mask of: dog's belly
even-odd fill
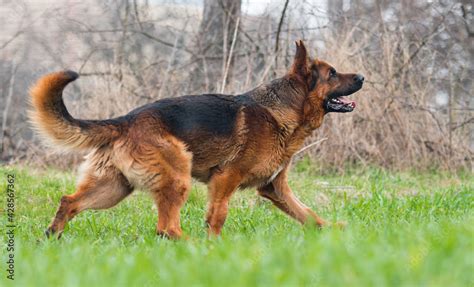
[[[253,160],[254,164],[251,166],[246,166],[243,162],[249,162],[244,158],[236,159],[232,157],[227,156],[219,158],[214,158],[215,162],[208,159],[201,161],[193,159],[192,177],[202,182],[207,183],[215,172],[221,172],[230,166],[234,167],[238,166],[242,167],[240,171],[243,171],[243,178],[241,187],[261,186],[272,182],[281,172],[285,168],[286,164],[278,162],[270,163],[267,161],[257,162]],[[230,160],[234,159],[234,161]]]
[[[228,162],[229,157],[215,157],[210,159],[200,160],[195,160],[193,157],[192,173],[192,177],[202,182],[207,183],[210,179],[214,173],[222,171],[226,167],[225,164],[227,160]]]
[[[268,176],[263,175],[259,174],[247,174],[239,187],[243,188],[261,186],[265,185],[271,182],[281,173],[284,168],[283,164],[276,170]],[[213,174],[219,170],[218,166],[205,170],[193,170],[192,174],[193,178],[194,178],[202,182],[207,183],[210,179]]]

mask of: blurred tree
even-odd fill
[[[241,0],[205,0],[204,3],[203,15],[196,41],[197,49],[196,58],[197,56],[197,64],[193,70],[190,83],[192,92],[204,91],[213,92],[217,91],[220,87],[224,73],[226,64],[229,56],[233,58],[233,55],[229,55],[233,40],[233,36],[236,28],[236,24],[241,14]],[[228,80],[232,77],[231,69],[232,61],[229,69]]]
[[[342,11],[343,13],[343,0],[328,0],[327,3],[328,18],[333,31],[337,32],[341,30],[343,26],[344,21]]]

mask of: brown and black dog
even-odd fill
[[[305,138],[321,125],[325,114],[332,112],[352,112],[356,103],[343,98],[361,89],[364,79],[360,74],[341,74],[325,62],[310,58],[302,41],[297,41],[296,54],[291,68],[285,76],[241,95],[204,94],[164,99],[138,108],[124,116],[107,120],[81,120],[73,118],[66,109],[62,97],[62,92],[66,85],[79,77],[75,72],[67,71],[50,74],[40,79],[31,91],[33,108],[30,117],[36,129],[44,136],[57,145],[72,149],[89,151],[76,192],[62,197],[58,211],[46,233],[60,235],[68,221],[85,209],[104,209],[112,207],[131,194],[135,187],[145,188],[152,193],[158,209],[157,234],[178,239],[182,233],[180,225],[180,210],[188,198],[192,176],[208,184],[208,209],[206,219],[209,235],[219,235],[228,212],[229,199],[238,188],[257,187],[258,194],[272,201],[276,207],[302,223],[314,222],[321,227],[326,222],[295,197],[287,182],[287,176],[292,156],[302,147]]]

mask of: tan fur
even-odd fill
[[[89,149],[98,147],[115,139],[120,135],[120,128],[110,123],[105,123],[99,126],[92,121],[83,121],[72,118],[67,111],[63,103],[62,94],[64,87],[69,83],[77,78],[77,74],[69,71],[63,71],[43,76],[30,90],[30,96],[32,108],[28,113],[32,125],[45,140],[50,141],[56,146],[69,149]]]

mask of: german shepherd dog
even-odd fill
[[[303,41],[297,41],[294,61],[289,71],[285,76],[240,95],[209,94],[185,96],[163,99],[140,107],[121,117],[104,120],[79,120],[70,115],[62,99],[62,92],[66,85],[78,78],[78,74],[71,71],[52,73],[41,78],[31,90],[32,109],[29,117],[40,134],[55,144],[69,149],[89,151],[76,192],[62,197],[56,214],[46,232],[48,236],[54,235],[59,237],[67,222],[83,210],[90,209],[105,209],[113,207],[139,187],[150,191],[158,208],[157,234],[175,239],[182,235],[180,224],[180,210],[186,201],[190,191],[192,177],[208,184],[208,208],[206,218],[209,236],[219,235],[227,215],[229,200],[238,188],[256,187],[259,195],[270,200],[275,206],[301,223],[311,222],[320,227],[327,223],[296,198],[286,181],[292,157],[302,146],[306,137],[322,124],[324,116],[330,112],[344,113],[353,111],[356,104],[345,97],[361,89],[365,78],[361,75],[339,73],[326,62],[310,58]]]

